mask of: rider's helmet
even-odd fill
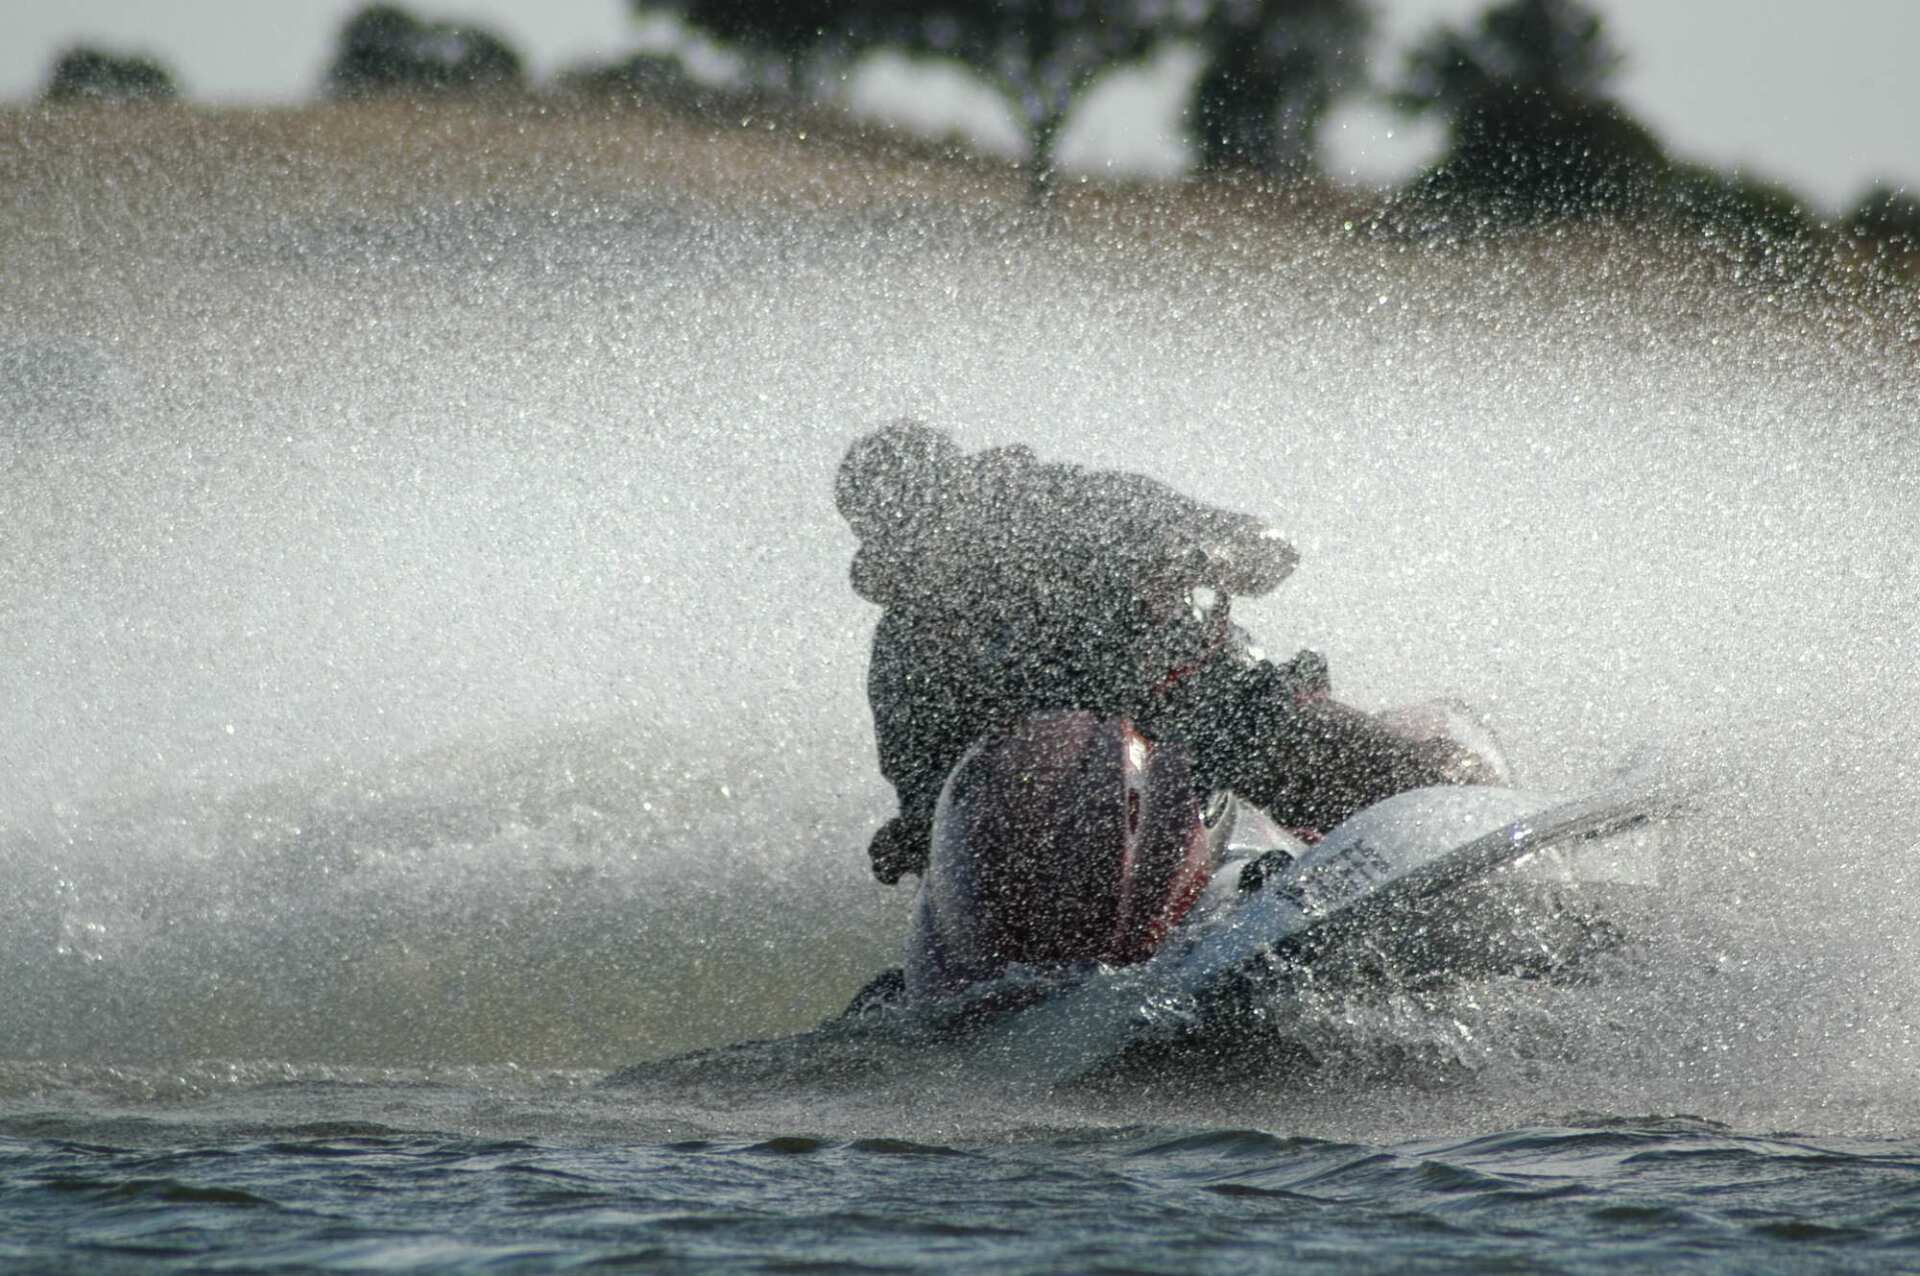
[[[852,443],[842,460],[835,481],[835,505],[858,537],[864,541],[916,523],[934,507],[955,475],[963,455],[958,445],[944,432],[908,417],[878,428]]]

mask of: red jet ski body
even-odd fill
[[[1180,746],[1152,743],[1125,721],[1076,711],[1030,717],[1008,734],[983,738],[957,764],[943,791],[935,818],[929,868],[918,897],[906,968],[907,992],[915,997],[950,995],[1019,965],[1039,968],[1090,961],[1123,966],[1149,957],[1209,883],[1213,858],[1187,755]]]

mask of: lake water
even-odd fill
[[[1915,765],[1920,398],[1911,303],[1581,239],[1427,254],[1318,225],[1271,233],[1222,215],[1164,233],[1123,217],[1045,228],[1004,207],[846,175],[788,203],[689,190],[684,169],[521,167],[487,186],[397,142],[364,170],[227,131],[90,140],[76,123],[12,118],[0,342],[0,667],[0,1270],[558,1270],[1863,1270],[1920,1269]],[[843,583],[852,543],[831,512],[831,470],[855,432],[908,410],[951,425],[968,446],[1028,440],[1045,455],[1138,469],[1279,522],[1304,551],[1297,578],[1239,614],[1275,651],[1326,651],[1341,695],[1366,706],[1457,694],[1486,712],[1530,784],[1569,790],[1656,755],[1704,796],[1668,839],[1659,887],[1617,919],[1632,942],[1579,979],[1333,990],[1281,1008],[1267,1037],[1061,1087],[1017,1075],[899,1015],[818,1028],[899,951],[906,899],[865,879],[863,843],[888,801],[872,766],[861,685],[871,616]]]
[[[194,1109],[12,1121],[0,1147],[1,1262],[22,1271],[275,1271],[830,1270],[1027,1272],[1450,1271],[1902,1271],[1920,1266],[1920,1143],[1743,1133],[1691,1118],[1580,1117],[1462,1137],[1359,1144],[1246,1127],[1115,1125],[1089,1121],[946,1140],[802,1133],[819,1125],[781,1121],[784,1133],[718,1133],[692,1125],[646,1132],[626,1105],[563,1086],[288,1082]],[[544,1121],[592,1130],[516,1136],[470,1128]]]

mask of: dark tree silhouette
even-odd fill
[[[1896,256],[1911,256],[1920,252],[1920,197],[1905,189],[1883,182],[1874,185],[1852,208],[1841,223],[1842,230],[1856,241],[1873,246],[1877,251]]]
[[[1690,229],[1731,258],[1773,274],[1796,271],[1810,262],[1808,251],[1819,237],[1818,221],[1793,190],[1740,172],[1725,172],[1691,163],[1674,165],[1664,188],[1664,209],[1681,226]]]
[[[1440,112],[1456,120],[1477,110],[1488,97],[1530,92],[1561,99],[1602,100],[1623,59],[1605,35],[1601,20],[1577,0],[1509,0],[1486,11],[1472,30],[1464,31],[1443,27],[1434,30],[1413,50],[1397,99],[1409,109]]]
[[[1576,0],[1509,0],[1488,10],[1471,30],[1438,28],[1414,48],[1395,100],[1407,110],[1444,116],[1450,124],[1450,147],[1441,164],[1415,187],[1415,196],[1466,203],[1478,213],[1503,221],[1530,222],[1559,216],[1628,211],[1648,205],[1659,190],[1667,165],[1657,139],[1607,96],[1607,87],[1622,61],[1596,16]]]
[[[1373,16],[1362,0],[1216,0],[1196,29],[1207,59],[1194,87],[1193,110],[1200,168],[1204,171],[1252,171],[1291,179],[1306,176],[1315,169],[1314,134],[1327,109],[1340,94],[1359,88],[1366,81],[1366,44]]]
[[[892,47],[913,55],[955,58],[999,89],[1013,105],[1030,140],[1030,167],[1037,199],[1050,191],[1054,142],[1079,94],[1101,73],[1145,55],[1169,28],[1170,7],[1165,0],[902,0],[800,0],[800,4],[756,3],[752,0],[635,0],[637,8],[674,10],[707,34],[783,66],[789,87],[803,87],[806,66],[842,66],[882,47]]]
[[[516,87],[522,80],[521,60],[503,40],[487,30],[444,22],[424,22],[396,6],[375,4],[359,11],[343,26],[338,51],[326,77],[333,94],[347,97],[396,92],[471,90]]]
[[[1716,226],[1762,239],[1785,240],[1804,238],[1816,223],[1797,194],[1785,186],[1736,171],[1728,172],[1699,165],[1676,165],[1668,185],[1668,200],[1674,209],[1703,226]]]
[[[762,73],[758,78],[798,92],[804,90],[808,65],[830,66],[835,60],[849,60],[910,24],[907,17],[914,5],[891,6],[872,0],[637,0],[636,8],[666,8],[678,12],[686,22],[758,62]]]
[[[920,53],[953,55],[1000,89],[1015,106],[1030,141],[1029,170],[1036,199],[1044,199],[1051,188],[1055,141],[1078,97],[1102,73],[1147,55],[1161,34],[1152,5],[1129,0],[978,0],[970,4],[929,4],[918,28]]]
[[[56,60],[43,99],[50,103],[96,102],[120,104],[168,101],[178,96],[172,75],[158,62],[145,57],[116,55],[93,47],[83,46],[68,50]]]
[[[720,96],[691,77],[681,59],[669,53],[637,52],[611,63],[593,63],[571,68],[557,78],[556,87],[583,97],[601,100],[644,102],[697,115],[711,111]]]

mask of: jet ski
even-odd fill
[[[856,1016],[887,1004],[947,1017],[957,1032],[993,1023],[995,1044],[1024,1075],[1071,1079],[1128,1050],[1175,1006],[1186,1017],[1225,1014],[1276,969],[1351,963],[1355,953],[1439,978],[1493,972],[1542,974],[1614,939],[1603,923],[1565,903],[1571,887],[1583,883],[1658,885],[1658,847],[1648,835],[1677,805],[1648,774],[1621,776],[1594,793],[1573,797],[1519,789],[1492,733],[1458,705],[1438,701],[1382,716],[1399,731],[1416,736],[1443,734],[1475,753],[1494,782],[1421,788],[1388,797],[1328,830],[1289,830],[1232,793],[1197,797],[1184,749],[1148,740],[1128,722],[1084,712],[1044,713],[974,745],[950,775],[936,811],[928,867],[915,900],[903,967],[873,982],[848,1010]]]

